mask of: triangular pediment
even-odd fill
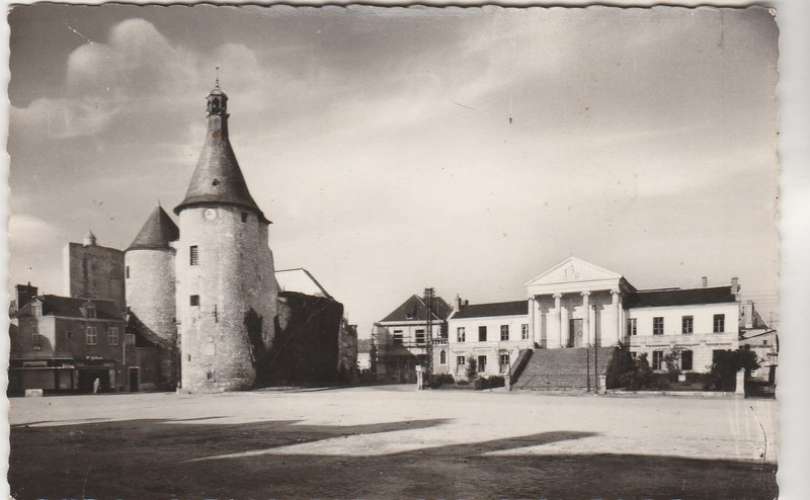
[[[528,286],[537,285],[545,285],[574,282],[619,279],[623,277],[619,274],[573,256],[568,258],[537,276],[525,284]]]

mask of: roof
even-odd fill
[[[626,307],[658,307],[699,304],[725,303],[736,302],[736,297],[731,291],[731,286],[723,286],[721,287],[714,287],[687,289],[649,290],[651,291],[639,290],[635,294],[628,296],[625,300]]]
[[[41,295],[34,298],[42,303],[42,314],[67,317],[84,318],[83,307],[90,301],[95,307],[97,319],[124,320],[123,314],[113,301],[100,299],[88,299],[67,297],[52,295]],[[19,310],[18,316],[27,315],[31,313],[31,302]]]
[[[473,318],[486,317],[501,316],[524,315],[528,314],[528,300],[522,300],[520,301],[501,302],[495,303],[475,304],[465,305],[453,315],[453,319]]]
[[[281,291],[288,291],[297,292],[308,295],[317,296],[333,299],[333,298],[310,272],[303,268],[295,268],[276,271],[275,275]]]
[[[162,207],[158,205],[152,212],[133,241],[127,249],[127,251],[138,249],[170,249],[170,241],[176,241],[179,237],[179,229]]]
[[[139,347],[143,347],[150,344],[167,349],[174,347],[173,343],[169,340],[163,338],[154,332],[143,323],[133,312],[129,311],[127,330],[136,335],[136,345]]]
[[[229,116],[224,108],[218,112],[209,114],[206,139],[184,199],[174,210],[177,215],[182,209],[194,206],[215,204],[237,206],[254,212],[264,221],[269,223],[251,195],[229,140],[227,120]]]
[[[427,308],[423,298],[413,295],[404,302],[382,320],[382,322],[405,321],[427,321]],[[432,315],[434,320],[445,320],[453,310],[440,296],[433,296]]]

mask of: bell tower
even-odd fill
[[[207,129],[205,142],[184,199],[174,210],[179,219],[180,237],[176,245],[176,298],[180,340],[182,389],[188,392],[209,392],[248,389],[254,385],[256,373],[256,361],[273,341],[278,287],[275,278],[273,256],[268,244],[269,221],[252,197],[229,140],[228,127],[227,97],[217,83],[206,97]]]

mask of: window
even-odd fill
[[[92,326],[87,326],[86,331],[85,339],[87,345],[97,345],[97,336],[96,327]]]
[[[425,335],[425,330],[423,329],[419,329],[415,330],[415,335],[417,344],[422,345],[424,345],[426,340]]]
[[[654,317],[653,320],[653,335],[663,335],[664,333],[664,318],[662,317]]]
[[[660,370],[662,365],[663,357],[663,351],[653,351],[653,358],[652,369],[655,370]]]
[[[521,327],[521,339],[526,341],[529,337],[529,333],[528,324],[522,324]]]
[[[241,221],[242,223],[246,223],[248,219],[248,213],[246,212],[241,212]]]
[[[682,316],[682,334],[693,334],[693,324],[694,320],[693,316]]]
[[[190,305],[193,306],[199,306],[200,304],[200,302],[199,295],[191,295],[190,298]]]
[[[87,305],[86,310],[86,317],[89,318],[97,318],[95,306],[93,303]]]
[[[393,345],[402,345],[403,343],[403,335],[402,330],[394,330],[392,340]]]
[[[446,364],[446,353],[443,349],[440,353],[440,364],[442,365]]]
[[[485,326],[479,326],[478,331],[478,341],[481,342],[486,342],[487,340],[487,327]]]
[[[681,370],[693,370],[693,352],[690,350],[685,350],[681,352]]]
[[[461,343],[465,343],[466,337],[465,328],[463,327],[458,327],[457,330],[457,342]]]
[[[458,367],[462,367],[465,366],[466,362],[466,360],[465,356],[461,355],[462,356],[457,356],[456,363]]]
[[[126,344],[129,345],[135,345],[136,341],[136,336],[133,334],[126,334]],[[189,359],[190,361],[190,356]]]
[[[195,266],[199,265],[199,253],[198,246],[193,244],[190,248],[189,258],[189,262],[191,266]]]
[[[478,356],[477,369],[478,373],[482,373],[486,371],[486,362],[487,358],[486,355],[480,355]]]
[[[130,266],[126,266],[125,269],[125,274],[127,279],[131,278],[130,277]]]
[[[715,314],[713,317],[713,333],[725,333],[725,314]]]
[[[108,331],[108,344],[111,345],[118,345],[119,343],[119,335],[118,328],[116,327],[110,327]]]
[[[42,348],[41,344],[40,344],[39,340],[35,340],[32,346],[32,350],[35,351],[40,351]]]
[[[499,357],[500,363],[500,373],[504,373],[508,371],[510,366],[510,357],[509,353],[501,353]]]
[[[628,321],[628,335],[633,336],[637,335],[637,319],[635,318],[629,318]]]
[[[500,340],[503,341],[508,341],[509,339],[509,325],[501,325],[500,328]]]

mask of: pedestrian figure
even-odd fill
[[[93,382],[93,393],[96,394],[99,392],[100,384],[100,379],[97,377],[96,377]]]
[[[416,365],[415,370],[416,370],[417,384],[417,390],[422,390],[423,388],[423,367],[420,365]]]

